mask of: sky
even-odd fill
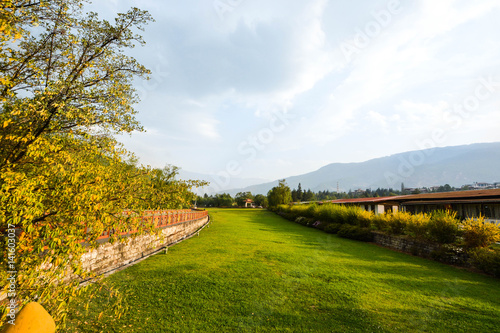
[[[233,179],[245,178],[273,180],[310,172],[330,163],[360,162],[397,153],[427,148],[500,141],[500,19],[500,2],[496,0],[423,0],[415,1],[380,0],[140,0],[98,0],[89,8],[107,20],[135,5],[149,11],[155,20],[142,33],[147,45],[126,51],[152,71],[151,80],[134,82],[142,102],[135,105],[137,117],[147,131],[118,137],[125,146],[139,157],[141,163],[157,167],[175,165],[186,171],[213,175],[220,184],[230,187]]]

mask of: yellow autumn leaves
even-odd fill
[[[75,273],[83,280],[92,275],[82,270],[79,259],[85,249],[81,244],[82,240],[90,246],[97,246],[96,240],[104,230],[116,229],[117,233],[133,229],[144,232],[153,230],[152,223],[146,224],[132,217],[146,209],[172,209],[189,207],[194,196],[190,188],[203,184],[196,181],[179,181],[174,178],[178,168],[168,166],[161,170],[139,165],[133,155],[122,148],[114,138],[113,134],[143,129],[134,116],[133,103],[137,101],[132,83],[135,77],[146,77],[149,71],[123,51],[144,41],[135,33],[152,19],[147,12],[134,8],[118,17],[114,26],[93,15],[84,15],[79,10],[84,2],[80,0],[63,0],[41,1],[25,8],[24,1],[1,1],[5,15],[0,20],[0,68],[0,231],[8,225],[14,225],[23,235],[17,239],[16,247],[18,278],[18,298],[23,304],[35,300],[41,302],[60,324],[64,321],[66,305],[81,291],[76,289],[79,280],[61,282],[62,277]],[[5,256],[0,256],[0,280],[6,280]],[[5,253],[7,245],[2,237],[0,241],[0,251]],[[6,315],[6,309],[0,306],[0,320]],[[125,208],[135,213],[129,216],[122,214]]]

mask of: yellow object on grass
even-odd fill
[[[26,304],[16,316],[14,322],[15,326],[7,322],[2,333],[54,333],[57,328],[53,319],[50,315],[39,303],[32,302],[27,304]]]

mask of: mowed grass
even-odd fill
[[[293,223],[267,211],[247,209],[210,210],[212,224],[195,237],[170,248],[167,254],[158,254],[136,265],[109,277],[108,281],[126,291],[130,312],[120,319],[103,316],[97,325],[95,319],[97,312],[84,317],[80,310],[78,316],[82,323],[70,332],[316,332],[498,332],[500,325],[500,280],[364,243],[344,239]]]

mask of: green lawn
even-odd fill
[[[72,328],[71,332],[266,332],[278,331],[299,332],[496,332],[500,326],[500,280],[458,269],[427,260],[395,252],[369,244],[344,239],[287,221],[267,211],[246,209],[211,209],[212,224],[195,237],[170,248],[167,254],[158,254],[134,266],[111,276],[108,280],[128,292],[127,301],[132,310],[120,320],[104,316],[98,325],[90,314],[86,318],[79,311],[78,318],[87,323]]]

